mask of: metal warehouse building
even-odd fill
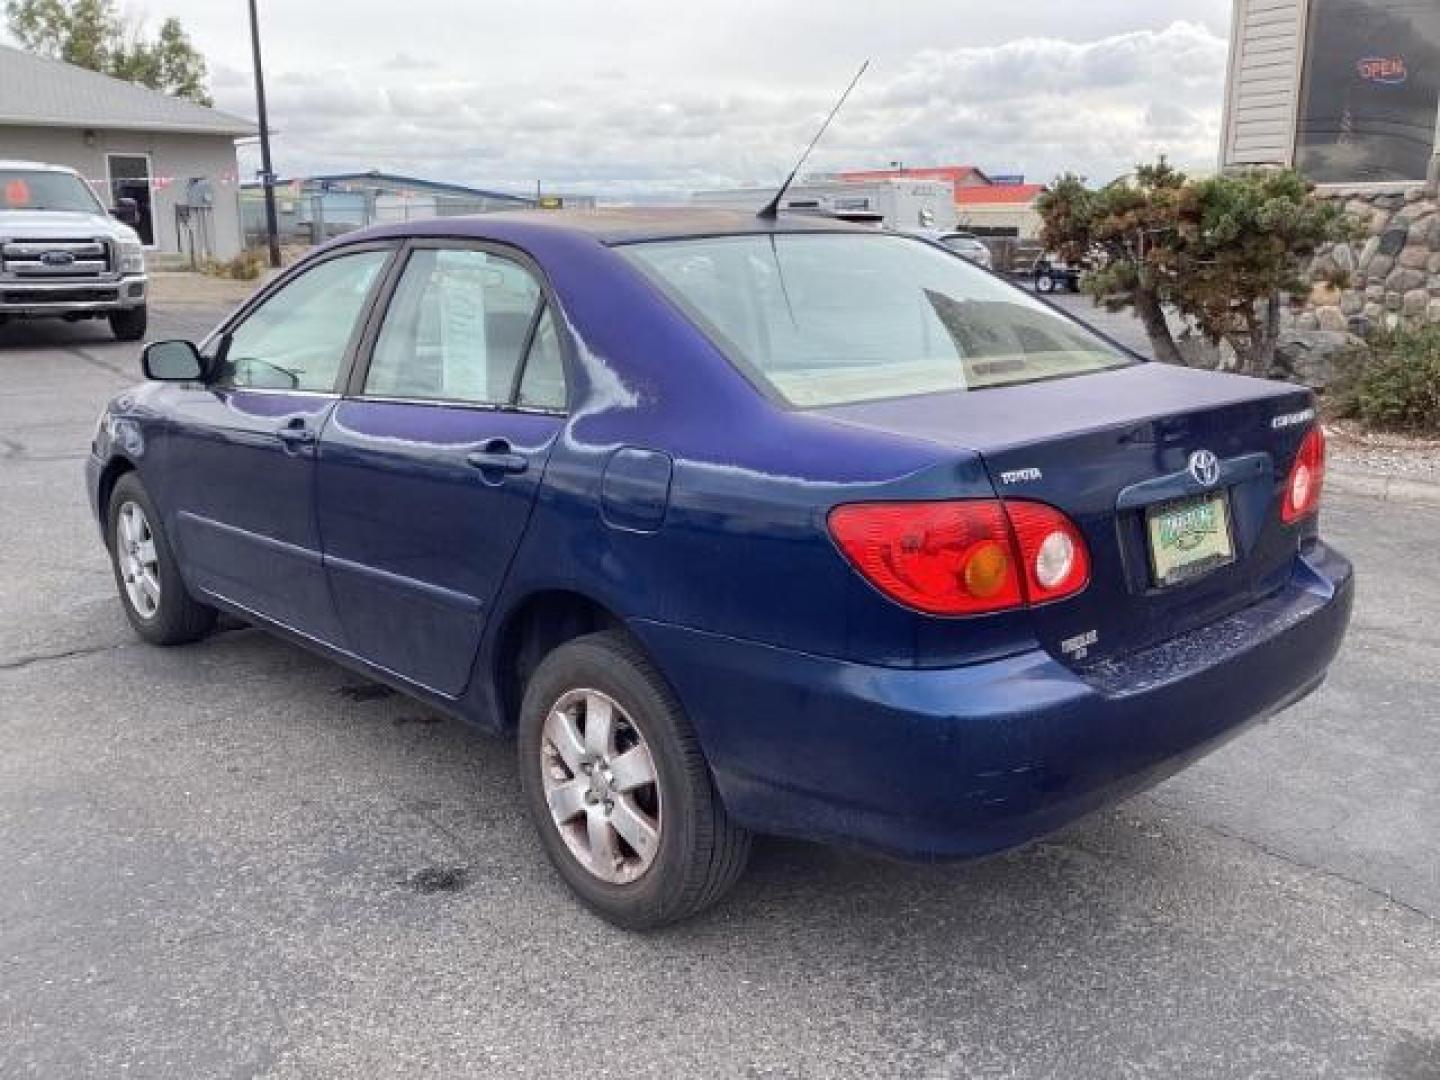
[[[230,259],[241,250],[235,139],[255,134],[252,122],[79,67],[0,45],[0,159],[26,159],[70,166],[86,177],[107,206],[120,197],[134,198],[142,211],[138,231],[152,251]]]

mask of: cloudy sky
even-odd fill
[[[286,174],[376,167],[506,189],[590,190],[613,195],[682,192],[696,187],[778,181],[863,58],[872,67],[811,162],[811,169],[957,163],[1044,180],[1066,168],[1105,180],[1162,151],[1184,165],[1210,167],[1216,155],[1231,0],[808,0],[602,0],[347,0],[345,4],[260,0],[277,169]],[[122,6],[151,18],[179,15],[211,63],[213,92],[219,107],[254,115],[245,6],[240,0],[149,0]]]

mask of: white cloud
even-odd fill
[[[682,193],[692,188],[779,180],[827,110],[839,86],[785,86],[753,80],[647,80],[637,69],[603,65],[556,81],[482,77],[462,65],[427,64],[413,44],[364,64],[274,69],[267,79],[278,166],[285,173],[380,168],[504,189],[530,190],[538,177],[549,187],[611,194]],[[1221,29],[1183,20],[1081,41],[1029,35],[988,46],[921,50],[873,68],[810,162],[813,169],[881,166],[895,159],[912,164],[969,163],[1043,180],[1067,168],[1104,180],[1162,152],[1181,165],[1208,165],[1216,154],[1226,43]],[[252,112],[248,73],[217,65],[212,86],[219,106],[242,113]]]

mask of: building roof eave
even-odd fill
[[[68,118],[53,118],[0,115],[0,126],[48,128],[62,128],[74,130],[129,131],[201,135],[237,138],[255,136],[258,132],[258,126],[240,118],[234,118],[234,123],[207,125],[153,121],[134,121],[99,117],[93,120],[80,121]]]

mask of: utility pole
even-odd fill
[[[274,188],[275,175],[273,171],[270,148],[268,120],[263,75],[256,0],[249,0],[249,13],[252,43],[253,64],[259,128],[259,142],[261,154],[261,181],[264,194],[269,261],[272,268],[280,268],[281,262]]]

